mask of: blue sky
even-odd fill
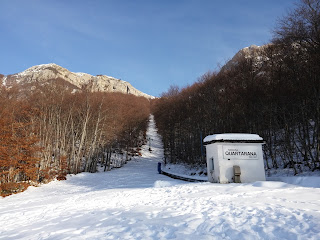
[[[74,72],[85,72],[93,75],[102,74],[112,76],[129,82],[138,89],[151,95],[158,96],[172,85],[183,87],[194,83],[200,76],[209,71],[215,71],[242,48],[252,45],[262,45],[268,43],[272,37],[272,30],[276,24],[276,20],[286,14],[287,10],[294,7],[295,0],[136,0],[0,0],[0,73],[5,75],[20,72],[32,66],[47,63],[55,63]]]

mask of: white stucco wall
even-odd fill
[[[212,182],[227,183],[234,182],[233,177],[234,177],[233,168],[234,165],[240,166],[241,172],[240,179],[242,183],[245,183],[257,181],[265,181],[265,174],[263,156],[262,147],[262,143],[254,143],[236,142],[232,143],[224,142],[217,142],[206,145],[207,161],[208,177],[208,181]],[[212,164],[212,158],[214,163],[214,171]]]

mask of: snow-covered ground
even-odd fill
[[[287,184],[282,182],[257,182],[249,184],[231,184],[191,183],[172,179],[157,173],[157,162],[162,160],[162,145],[152,120],[147,135],[151,138],[151,153],[148,144],[142,148],[142,158],[137,158],[127,163],[124,167],[107,172],[102,172],[93,174],[85,173],[71,176],[65,181],[55,181],[40,187],[32,187],[23,193],[0,199],[0,239],[181,239],[320,239],[320,189]]]

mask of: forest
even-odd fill
[[[37,86],[37,90],[32,92],[24,91],[17,86],[11,89],[1,88],[0,93],[0,192],[2,196],[25,190],[30,185],[35,185],[42,182],[47,182],[53,179],[64,180],[67,174],[74,174],[85,171],[90,172],[95,172],[98,164],[103,165],[105,171],[111,169],[111,153],[117,153],[123,159],[116,165],[120,166],[124,164],[134,155],[139,154],[139,148],[145,140],[145,135],[150,109],[150,102],[146,98],[118,93],[85,92],[71,93],[65,86],[57,85],[49,85],[45,86]]]
[[[204,155],[205,151],[200,144],[205,136],[217,133],[256,133],[263,137],[266,143],[264,147],[265,163],[267,169],[292,168],[295,175],[305,171],[311,171],[320,170],[320,64],[320,0],[301,0],[299,4],[285,16],[279,20],[273,32],[274,36],[270,44],[265,45],[248,54],[241,52],[217,72],[209,72],[205,74],[194,84],[181,89],[176,86],[172,86],[159,98],[152,103],[152,108],[158,128],[163,138],[166,160],[172,163],[182,162],[191,165],[205,164]]]

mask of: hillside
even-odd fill
[[[259,46],[252,46],[242,49],[225,64],[219,72],[209,72],[201,77],[199,81],[190,86],[180,89],[170,89],[165,93],[163,98],[156,100],[153,109],[153,113],[163,139],[166,157],[169,162],[183,162],[191,165],[202,163],[204,158],[201,141],[205,136],[217,133],[258,133],[266,142],[264,149],[267,173],[283,169],[290,169],[292,176],[320,170],[319,157],[320,157],[319,116],[320,103],[319,98],[319,56],[312,45],[303,46],[297,43],[275,43]]]
[[[6,75],[0,75],[0,80],[4,86],[9,88],[13,86],[18,85],[25,89],[34,90],[37,85],[45,86],[49,84],[56,84],[63,85],[72,92],[85,90],[91,92],[118,92],[126,94],[132,94],[136,96],[141,96],[145,97],[149,99],[153,98],[153,97],[136,89],[128,82],[112,77],[104,75],[98,75],[94,76],[86,73],[78,73],[72,72],[65,68],[53,63],[38,65],[31,67],[22,72],[5,76]]]
[[[114,84],[109,86],[107,81],[103,82],[105,87],[111,87],[114,92],[98,91],[97,87],[104,86],[97,81],[108,77],[104,76],[95,78],[85,74],[88,79],[80,77],[56,65],[42,65],[33,67],[21,73],[5,77],[3,82],[5,86],[0,87],[0,195],[5,196],[24,189],[31,184],[50,181],[55,178],[64,179],[64,175],[70,173],[74,174],[84,171],[95,172],[98,163],[103,163],[108,170],[114,166],[110,159],[110,152],[116,152],[122,156],[119,166],[127,162],[131,155],[138,154],[139,148],[145,139],[144,135],[150,110],[149,96],[136,92],[139,97],[132,94],[132,86],[120,80],[108,79]],[[125,94],[117,92],[124,87],[128,90]]]

